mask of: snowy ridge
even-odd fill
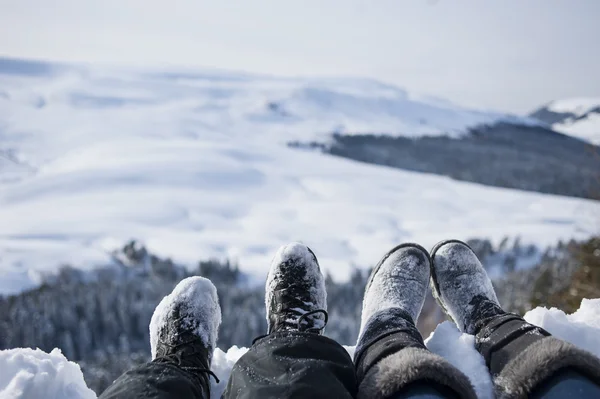
[[[22,349],[0,350],[0,369],[4,370],[0,378],[0,397],[9,397],[14,399],[35,398],[60,399],[87,399],[95,397],[94,393],[87,389],[81,371],[77,364],[67,361],[57,348],[48,355],[40,350]],[[544,328],[555,336],[600,356],[600,299],[584,299],[578,311],[570,316],[557,309],[536,308],[528,312],[524,317],[529,322]],[[468,376],[473,384],[480,399],[494,399],[492,382],[484,361],[474,347],[474,336],[461,333],[453,323],[446,321],[438,326],[425,343],[430,350],[442,356]],[[212,380],[211,398],[217,398],[221,396],[234,364],[248,349],[234,346],[226,352],[216,348],[213,356],[212,369],[222,382],[218,385]],[[345,347],[352,356],[354,347]]]
[[[550,123],[553,129],[560,132],[592,143],[597,145],[600,144],[600,97],[590,97],[586,98],[573,98],[554,101],[532,114],[531,116],[540,115],[542,120]]]
[[[600,97],[596,98],[592,97],[583,97],[581,98],[572,98],[554,101],[550,103],[547,107],[549,110],[558,113],[570,113],[576,116],[576,117],[580,117],[588,113],[592,110],[600,106]]]
[[[212,71],[178,73],[56,66],[0,59],[0,150],[18,160],[28,170],[17,172],[0,165],[0,293],[10,294],[38,284],[42,273],[51,272],[63,263],[84,269],[109,262],[111,252],[133,238],[142,241],[154,254],[188,264],[212,257],[237,260],[243,271],[265,276],[269,259],[281,244],[300,240],[315,250],[323,269],[339,279],[347,278],[352,267],[370,267],[390,248],[402,241],[414,241],[429,247],[441,239],[481,237],[498,241],[507,236],[520,236],[524,242],[544,247],[562,239],[583,238],[596,233],[600,204],[591,201],[521,192],[457,182],[443,177],[373,166],[286,147],[291,141],[326,141],[333,131],[376,132],[391,134],[462,134],[467,126],[499,120],[505,115],[464,109],[441,101],[413,97],[402,90],[365,79],[285,79]]]

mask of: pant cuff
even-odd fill
[[[538,386],[558,371],[566,369],[576,370],[593,381],[600,381],[600,360],[592,354],[569,343],[553,337],[546,337],[531,345],[508,363],[494,379],[494,383],[497,397],[505,399],[527,398]]]
[[[371,368],[360,383],[357,399],[386,399],[406,388],[409,384],[420,381],[429,381],[447,388],[457,393],[459,397],[467,399],[477,399],[476,394],[468,378],[460,371],[443,358],[425,349],[409,347],[384,358]]]

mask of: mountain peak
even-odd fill
[[[553,101],[530,114],[530,116],[550,125],[553,129],[565,134],[596,144],[600,144],[600,97],[581,97],[579,98],[571,98]]]

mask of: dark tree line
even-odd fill
[[[307,147],[321,150],[327,153],[359,161],[414,171],[444,175],[459,180],[494,186],[593,199],[600,199],[600,182],[598,178],[600,167],[600,148],[540,126],[528,126],[503,123],[487,126],[481,126],[471,129],[467,135],[458,139],[442,136],[409,138],[374,133],[364,134],[334,134],[331,143],[327,145],[312,143],[291,143],[291,147]]]

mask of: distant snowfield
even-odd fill
[[[559,239],[582,238],[599,232],[600,203],[591,201],[488,187],[454,181],[443,177],[369,165],[285,146],[289,141],[326,141],[332,131],[369,132],[412,135],[427,134],[460,134],[467,126],[510,117],[463,109],[438,100],[414,99],[401,90],[367,80],[279,79],[222,73],[164,74],[82,68],[21,71],[19,62],[0,61],[0,293],[13,293],[37,285],[41,274],[53,272],[60,263],[86,268],[108,262],[110,252],[132,238],[142,240],[152,252],[190,265],[210,257],[237,259],[242,270],[264,277],[276,248],[289,241],[302,241],[314,249],[324,270],[344,280],[352,267],[372,267],[383,253],[398,242],[413,241],[429,246],[444,238],[488,238],[497,241],[506,236],[521,236],[523,242],[547,246]]]

